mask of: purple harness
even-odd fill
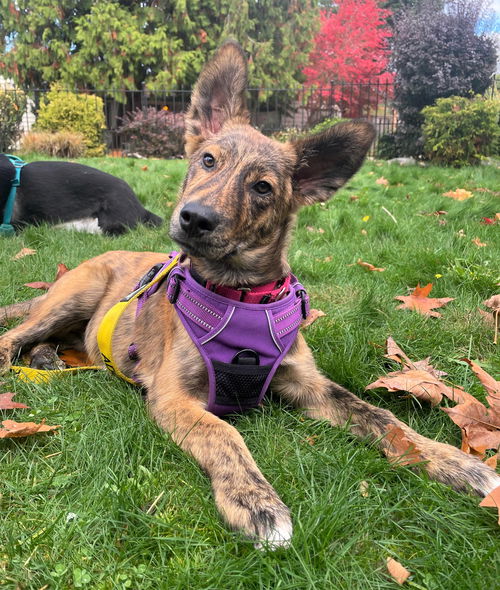
[[[209,381],[209,390],[207,410],[219,416],[239,412],[256,407],[260,404],[278,367],[295,340],[301,323],[309,311],[309,299],[303,286],[292,276],[289,293],[281,300],[270,303],[256,304],[236,301],[215,293],[197,283],[187,268],[175,266],[166,279],[166,294],[191,338],[197,347],[206,365]],[[158,282],[139,297],[136,318],[146,301],[160,287]],[[150,281],[168,262],[153,269],[146,275]],[[134,345],[128,350],[131,357],[137,359],[137,353]],[[176,254],[171,252],[170,258]]]

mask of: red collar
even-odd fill
[[[254,304],[265,303],[270,303],[281,299],[287,295],[290,289],[291,276],[289,273],[285,278],[262,285],[250,288],[241,288],[237,289],[223,285],[219,285],[206,281],[205,287],[213,292],[230,299],[242,302]]]

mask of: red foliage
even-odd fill
[[[333,101],[341,107],[343,117],[356,117],[365,114],[368,107],[377,103],[377,88],[385,92],[388,86],[393,80],[393,74],[386,71],[389,57],[388,40],[392,33],[385,20],[391,15],[391,11],[380,8],[381,0],[339,0],[337,4],[337,12],[321,11],[321,28],[315,39],[315,46],[310,55],[310,64],[302,71],[306,78],[306,84],[318,88],[314,95],[316,102]]]

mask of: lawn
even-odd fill
[[[392,468],[373,446],[355,439],[346,431],[312,421],[274,399],[261,409],[231,420],[238,427],[260,467],[292,512],[295,532],[291,549],[268,553],[256,551],[251,542],[226,529],[216,511],[207,477],[148,418],[138,391],[108,374],[87,372],[65,377],[44,386],[20,382],[10,374],[2,379],[0,391],[16,391],[16,400],[27,403],[31,409],[0,412],[1,419],[42,420],[63,426],[57,434],[0,441],[0,587],[14,590],[83,588],[96,589],[328,589],[363,590],[399,588],[385,573],[385,558],[394,557],[413,573],[406,586],[422,590],[493,589],[500,578],[500,545],[496,511],[478,507],[478,497],[461,495],[406,468]],[[500,378],[500,358],[493,342],[493,332],[478,311],[483,301],[498,292],[500,239],[499,226],[481,223],[500,211],[499,168],[488,166],[458,170],[391,165],[369,161],[357,176],[326,205],[317,205],[301,212],[290,256],[292,268],[309,290],[313,306],[327,313],[304,332],[324,373],[371,402],[390,409],[422,434],[460,446],[460,431],[441,410],[383,390],[363,391],[367,384],[396,367],[383,357],[385,340],[390,334],[414,361],[429,356],[434,366],[448,373],[450,380],[482,399],[484,392],[461,358],[477,359],[490,374]],[[116,239],[42,227],[29,228],[13,238],[1,239],[0,306],[35,295],[24,283],[53,279],[59,261],[71,267],[106,250],[117,249],[170,251],[167,222],[160,230],[142,228]],[[101,159],[80,160],[128,180],[148,209],[169,218],[185,168],[183,161]],[[432,281],[432,297],[454,297],[437,320],[398,309],[394,297]],[[459,187],[475,195],[462,203],[442,195]],[[23,247],[35,248],[37,254],[13,261],[13,256]],[[373,273],[356,264],[358,258],[386,269]],[[360,482],[368,482],[368,496],[360,494]],[[383,176],[389,185],[375,182]],[[439,210],[448,214],[426,215]]]

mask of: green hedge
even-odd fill
[[[0,90],[0,152],[7,152],[12,148],[19,137],[20,133],[20,127],[27,104],[26,96],[22,91],[16,90]]]
[[[77,132],[83,135],[87,156],[100,156],[105,154],[105,146],[102,140],[102,134],[105,127],[105,120],[102,99],[94,95],[76,94],[63,89],[56,83],[47,94],[38,114],[36,125],[36,130],[55,132],[66,131]]]
[[[479,96],[470,99],[456,96],[438,99],[433,106],[425,107],[422,111],[424,118],[423,130],[425,143],[424,147],[426,157],[434,163],[455,166],[479,163],[483,158],[497,153],[500,134],[499,120],[500,108],[500,101],[496,99],[486,99]]]

